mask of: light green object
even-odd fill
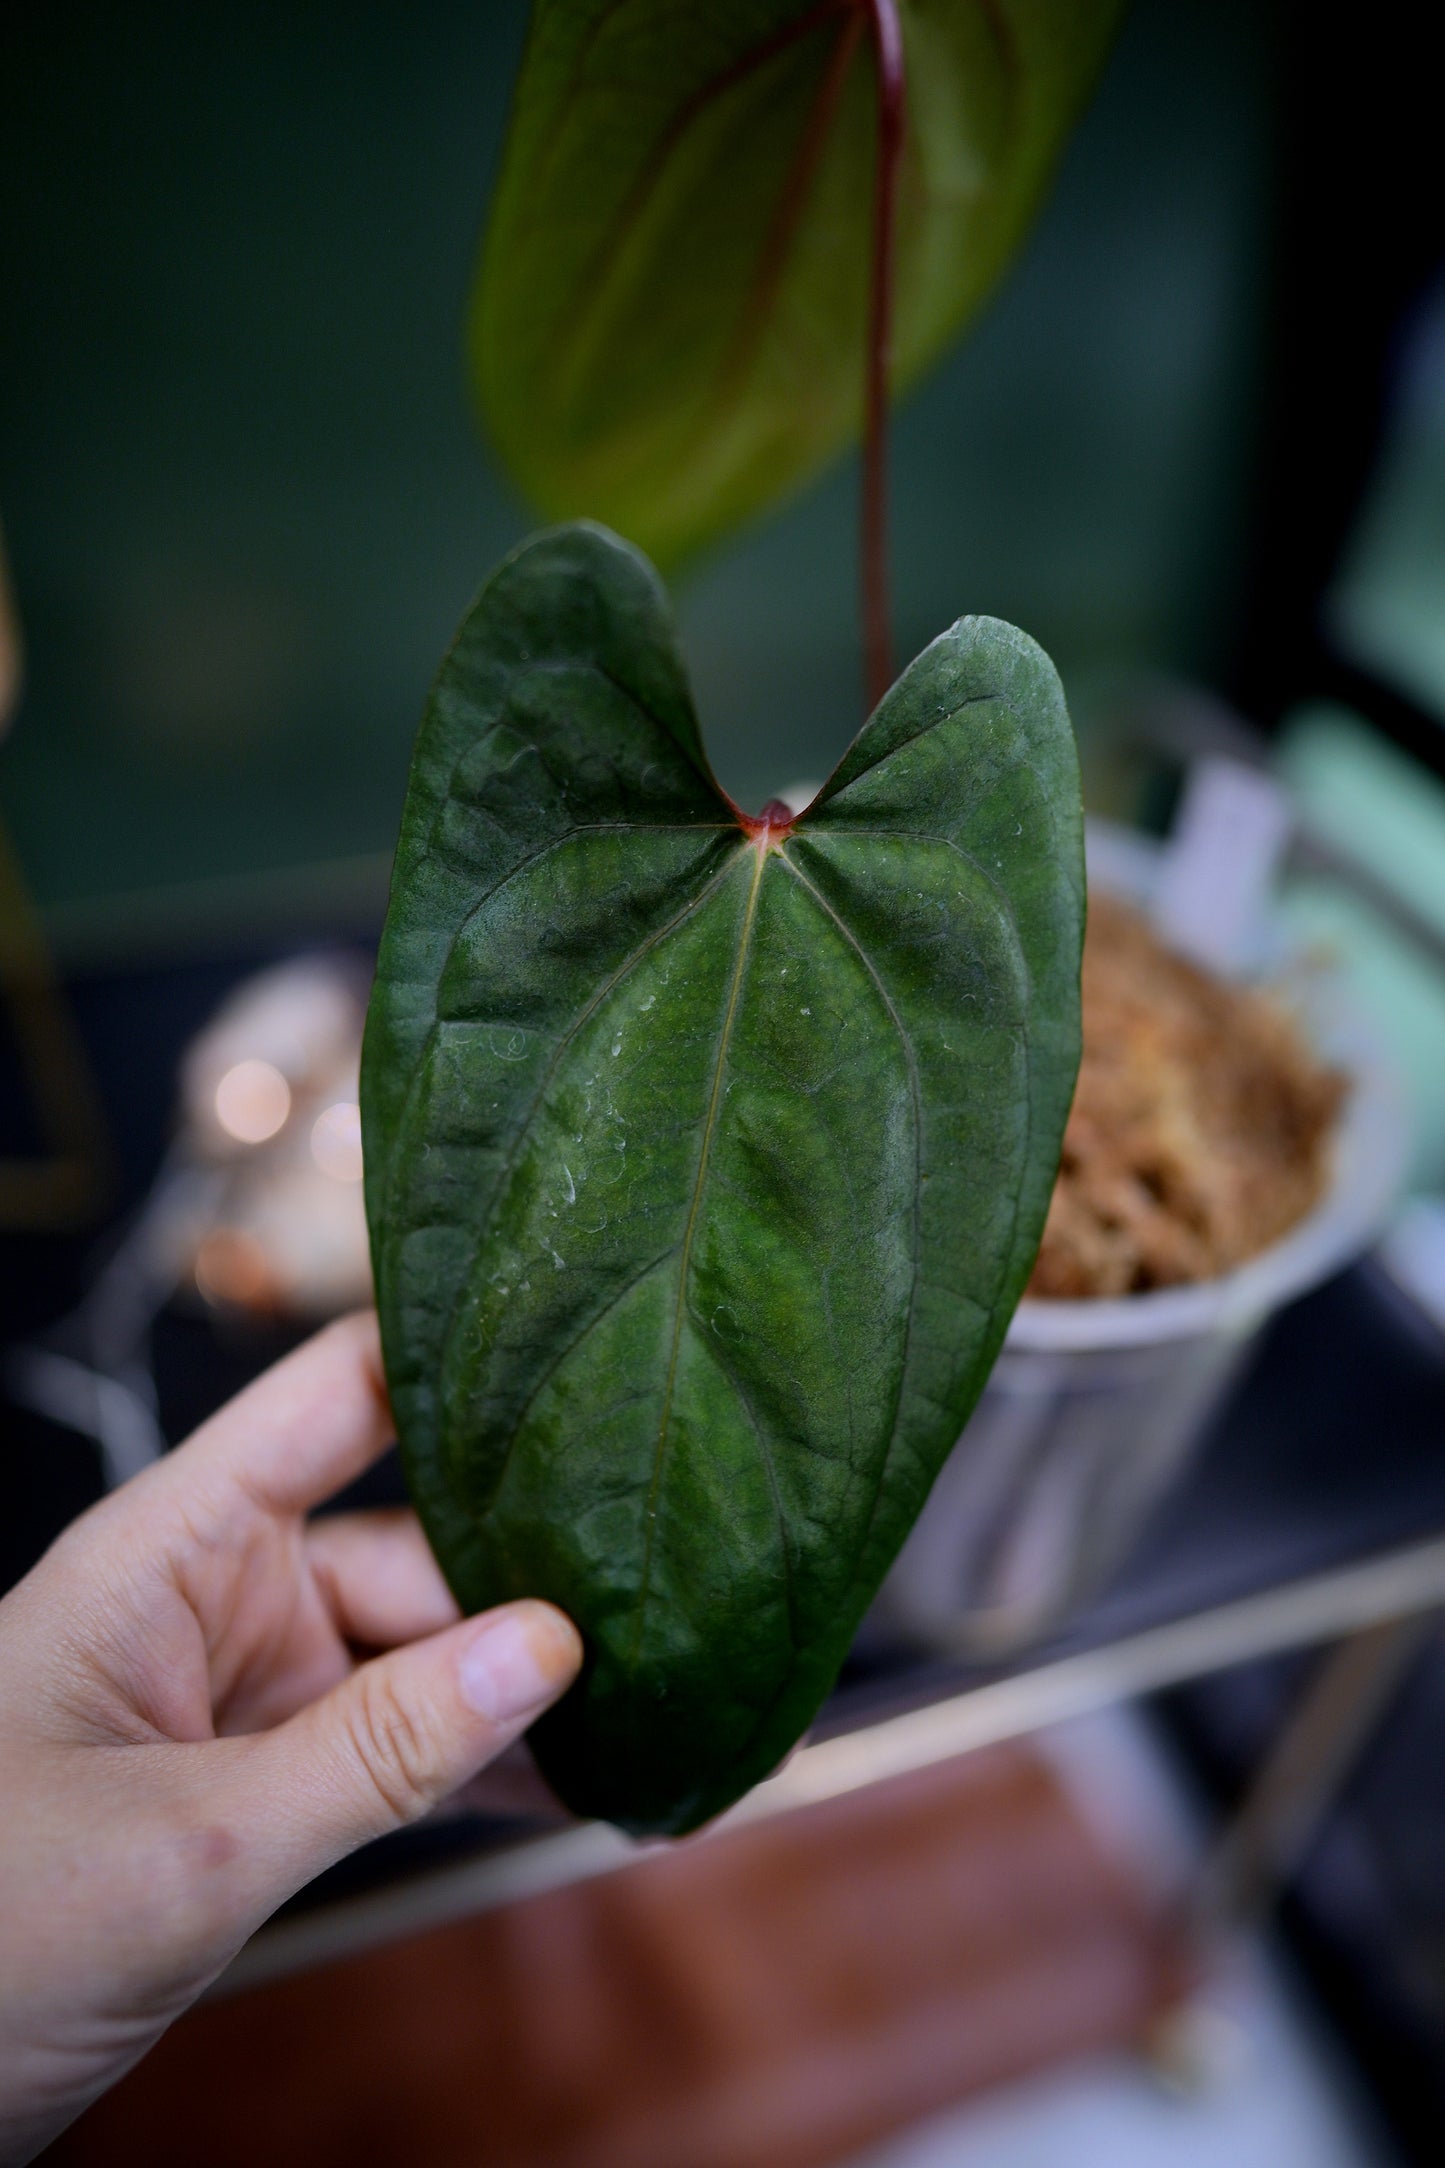
[[[805,0],[734,0],[726,7],[678,7],[673,0],[537,0],[471,318],[471,360],[491,433],[515,479],[546,515],[602,518],[668,564],[788,495],[860,431],[873,225],[877,89],[867,6],[810,7]],[[1039,204],[1122,11],[1116,0],[901,0],[909,122],[898,200],[892,384],[911,385],[976,310],[1010,259]]]
[[[1330,599],[1331,622],[1337,639],[1355,658],[1445,720],[1445,390],[1445,286],[1439,286],[1413,329],[1398,396],[1364,510],[1346,553]]]
[[[1414,762],[1388,745],[1348,709],[1319,705],[1297,710],[1282,741],[1279,766],[1307,825],[1361,862],[1445,937],[1445,789]],[[1411,1105],[1413,1135],[1410,1180],[1413,1187],[1440,1187],[1445,1178],[1445,979],[1436,965],[1381,913],[1336,882],[1311,877],[1291,884],[1284,902],[1286,920],[1296,934],[1334,959],[1361,1010],[1377,1024],[1405,1085]]]

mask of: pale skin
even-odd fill
[[[25,2163],[146,2050],[281,1902],[340,1856],[434,1808],[510,1745],[574,1679],[582,1654],[575,1628],[549,1604],[524,1601],[463,1621],[410,1513],[308,1516],[386,1450],[392,1436],[372,1315],[332,1325],[240,1395],[175,1452],[80,1518],[0,1607],[0,2164]]]

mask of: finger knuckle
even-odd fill
[[[358,1675],[351,1727],[354,1748],[362,1768],[390,1814],[400,1821],[410,1821],[429,1809],[438,1795],[442,1759],[429,1725],[404,1699],[384,1673]]]

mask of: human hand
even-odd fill
[[[502,1751],[573,1681],[582,1654],[575,1628],[550,1604],[514,1602],[464,1624],[410,1512],[305,1517],[380,1455],[391,1439],[374,1317],[366,1313],[328,1328],[238,1396],[187,1443],[77,1520],[0,1607],[0,2162],[25,2162],[144,2052],[279,1903],[343,1854],[429,1810]],[[360,1660],[356,1648],[391,1651]]]

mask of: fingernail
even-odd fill
[[[538,1710],[553,1700],[575,1675],[580,1659],[580,1644],[574,1628],[558,1611],[540,1603],[524,1603],[498,1613],[483,1626],[460,1658],[459,1681],[462,1695],[471,1707],[495,1722],[509,1722]]]

